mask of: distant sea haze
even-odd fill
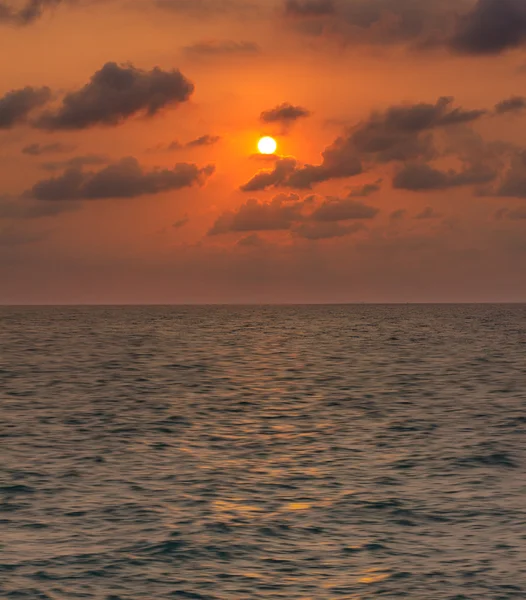
[[[403,306],[356,306],[0,308],[0,597],[11,600],[358,600],[407,598],[417,600],[509,600],[526,598],[526,305]]]

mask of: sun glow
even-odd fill
[[[277,143],[275,139],[269,136],[265,136],[259,140],[258,145],[258,149],[261,154],[271,155],[275,153],[277,149]]]

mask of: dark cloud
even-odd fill
[[[311,216],[312,220],[323,222],[334,222],[352,220],[364,220],[373,219],[379,213],[379,209],[364,204],[350,198],[343,199],[330,197],[323,202],[321,206],[314,211]]]
[[[278,197],[269,202],[260,202],[255,199],[250,199],[236,211],[227,211],[218,218],[209,232],[210,236],[232,232],[246,232],[267,231],[290,230],[293,223],[302,219],[301,212],[304,206],[302,202],[284,202]]]
[[[221,136],[207,134],[199,137],[184,144],[176,140],[166,145],[164,144],[160,144],[147,150],[149,152],[170,152],[179,151],[188,148],[194,148],[210,146],[214,145],[221,141]]]
[[[496,104],[495,109],[496,114],[503,114],[511,112],[518,112],[524,110],[526,107],[526,98],[521,96],[515,96],[508,99],[502,101]]]
[[[477,120],[486,114],[486,110],[466,110],[452,105],[454,99],[450,97],[440,97],[435,104],[421,103],[410,105],[393,106],[381,113],[373,113],[367,121],[357,126],[351,133],[347,143],[352,143],[359,152],[375,154],[380,162],[386,162],[390,160],[407,160],[423,154],[429,152],[430,140],[417,137],[422,133],[440,128],[469,123]]]
[[[154,0],[156,7],[169,11],[183,15],[199,18],[216,18],[219,16],[243,16],[252,13],[257,12],[259,6],[256,2],[249,0]],[[148,9],[150,9],[150,0],[148,0]]]
[[[7,1],[0,1],[0,24],[4,23],[21,26],[30,24],[40,18],[46,9],[50,9],[57,6],[63,2],[63,0],[26,0],[20,8],[22,0],[9,0]]]
[[[0,229],[0,247],[5,246],[9,247],[33,243],[43,240],[44,235],[40,233],[34,233],[18,230],[11,227],[8,227]]]
[[[350,234],[363,228],[363,224],[357,223],[372,219],[378,214],[379,210],[352,199],[342,199],[330,197],[325,199],[315,196],[308,196],[302,200],[295,194],[279,194],[269,202],[261,202],[252,198],[235,211],[227,211],[220,216],[210,230],[208,235],[215,235],[236,232],[290,231],[301,237],[314,240],[332,238]],[[341,223],[355,220],[353,224]]]
[[[510,166],[496,189],[485,192],[485,195],[492,195],[506,197],[526,198],[526,151],[518,151],[512,158]]]
[[[195,185],[202,185],[215,169],[211,165],[200,169],[195,164],[179,163],[172,169],[156,169],[149,171],[144,170],[134,157],[127,157],[96,172],[85,172],[78,168],[70,168],[58,177],[40,181],[34,185],[32,189],[24,194],[25,197],[45,201],[89,200],[112,198],[133,198],[144,195],[151,195]]]
[[[331,146],[322,153],[322,163],[319,165],[306,165],[301,168],[297,168],[289,176],[284,183],[286,186],[298,189],[310,189],[314,184],[336,179],[351,177],[359,174],[363,172],[362,163],[354,148],[348,144],[344,138],[340,138]]]
[[[0,129],[9,129],[17,125],[26,121],[32,111],[45,105],[51,99],[51,91],[48,87],[34,88],[29,86],[22,89],[14,90],[10,91],[0,98]]]
[[[256,233],[247,236],[238,241],[236,245],[242,248],[259,248],[263,247],[268,246],[268,242],[267,242],[261,237]]]
[[[57,143],[42,144],[36,143],[26,146],[22,149],[22,153],[27,155],[34,156],[39,156],[47,154],[60,153],[67,153],[71,152],[75,150],[75,146],[56,142]]]
[[[98,125],[115,126],[134,115],[141,114],[151,118],[164,108],[177,105],[188,100],[194,91],[194,85],[177,70],[165,71],[157,67],[149,71],[140,70],[130,65],[120,65],[110,62],[93,75],[89,83],[79,90],[68,94],[63,99],[61,105],[57,110],[44,113],[36,122],[36,126],[50,130],[78,130]]]
[[[273,123],[286,124],[290,124],[299,119],[308,117],[311,113],[307,109],[300,106],[295,106],[289,103],[283,103],[269,110],[261,112],[260,119],[263,123],[271,124]]]
[[[238,42],[229,40],[219,41],[214,41],[205,41],[197,42],[191,45],[184,47],[182,51],[191,56],[202,57],[225,56],[246,56],[261,54],[261,48],[256,42],[242,41]]]
[[[442,214],[441,216],[438,212],[437,214],[432,207],[426,207],[423,211],[416,215],[415,219],[420,220],[425,220],[436,219],[441,218]]]
[[[381,185],[382,181],[381,179],[373,183],[369,183],[362,186],[358,188],[353,189],[349,194],[349,198],[362,197],[367,197],[381,190]]]
[[[334,0],[285,0],[285,12],[287,16],[296,17],[317,17],[321,16],[332,15],[336,13],[336,9]]]
[[[208,134],[199,137],[187,143],[186,146],[187,148],[191,148],[207,146],[215,145],[217,143],[221,140],[221,136],[208,135]]]
[[[281,158],[276,161],[275,168],[271,171],[261,171],[254,176],[249,182],[241,187],[241,190],[247,192],[261,191],[266,189],[269,187],[283,185],[296,168],[296,160],[292,158]]]
[[[407,216],[407,211],[404,209],[397,209],[390,214],[390,219],[394,221],[398,221],[403,219]]]
[[[526,5],[524,0],[479,0],[472,10],[460,18],[457,29],[450,43],[451,47],[456,51],[469,54],[498,54],[504,51],[523,45],[526,41]]]
[[[423,191],[442,190],[450,188],[463,186],[489,183],[497,177],[497,173],[492,169],[482,165],[478,165],[467,167],[462,171],[458,172],[453,170],[443,171],[434,168],[427,164],[423,163],[421,164],[412,164],[404,166],[401,170],[397,172],[393,180],[393,187],[396,189],[403,189],[413,191]]]
[[[185,217],[177,221],[173,224],[173,228],[178,229],[179,229],[185,226],[189,223],[189,218],[190,217],[186,216]]]
[[[309,222],[303,223],[294,229],[294,233],[300,237],[310,240],[320,240],[338,238],[362,231],[365,227],[359,223],[344,225],[338,222],[324,221],[326,222],[320,221],[318,222]]]
[[[96,166],[106,164],[110,162],[110,158],[106,155],[94,154],[88,154],[74,157],[68,160],[42,163],[42,168],[49,171],[53,171],[65,169],[81,169],[88,166]]]
[[[526,40],[526,8],[524,0],[407,0],[283,0],[285,18],[298,30],[307,35],[333,39],[345,44],[376,44],[380,45],[403,44],[420,51],[424,49],[444,48],[452,52],[475,55],[496,54],[523,45]]]
[[[507,219],[515,221],[519,221],[526,220],[526,208],[517,208],[517,209],[506,211],[505,215]]]
[[[40,202],[25,198],[5,198],[0,198],[0,219],[11,219],[15,220],[24,219],[37,219],[54,217],[64,213],[77,210],[80,206],[80,202],[66,201],[58,201]]]
[[[442,39],[445,31],[452,31],[459,9],[459,4],[467,4],[462,0],[429,0],[425,2],[418,0],[284,0],[284,14],[297,30],[308,35],[334,39],[344,44],[377,44],[381,45],[405,43],[414,46],[428,43],[438,37]]]

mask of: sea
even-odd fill
[[[360,600],[408,598],[414,600],[505,600],[526,598],[526,305],[345,305],[339,306],[53,307],[0,307],[0,599],[6,600]]]

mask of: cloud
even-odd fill
[[[312,220],[323,222],[334,222],[352,220],[364,220],[373,219],[380,212],[377,208],[370,206],[364,204],[351,198],[342,199],[333,197],[330,197],[323,202],[321,206],[314,211],[311,216]]]
[[[464,170],[459,172],[453,170],[443,171],[434,168],[427,164],[417,164],[405,165],[401,170],[397,172],[393,180],[393,187],[396,189],[403,189],[413,191],[423,191],[442,190],[450,188],[463,186],[489,183],[497,177],[497,173],[490,168],[482,165],[477,165],[468,167]]]
[[[242,248],[260,248],[268,246],[268,242],[256,233],[247,236],[239,240],[236,245]]]
[[[202,147],[211,146],[216,144],[221,141],[222,137],[215,135],[205,134],[184,144],[176,140],[173,141],[166,145],[164,144],[159,144],[156,146],[147,150],[149,152],[168,152],[179,151],[188,148],[188,149]]]
[[[289,125],[299,119],[308,117],[311,113],[307,109],[300,106],[295,106],[289,103],[283,103],[269,110],[261,112],[260,119],[263,123],[269,124],[276,123]]]
[[[247,191],[258,191],[273,186],[289,187],[297,189],[311,189],[313,185],[332,180],[352,177],[361,174],[365,169],[378,163],[403,162],[418,160],[428,161],[438,157],[439,153],[435,147],[434,134],[436,130],[450,131],[478,120],[488,113],[484,110],[468,110],[453,106],[453,98],[441,97],[434,104],[420,103],[409,105],[395,105],[382,112],[373,112],[368,119],[349,129],[323,151],[321,164],[299,166],[295,159],[280,159],[273,171],[262,171],[240,189]],[[481,175],[482,167],[461,174],[455,181],[456,186],[463,179],[474,178],[477,184],[481,178],[486,183],[489,179],[489,174]]]
[[[199,137],[187,143],[185,147],[187,148],[191,148],[207,146],[215,145],[217,143],[221,140],[221,136],[215,136],[207,134]]]
[[[510,165],[502,180],[496,189],[486,191],[484,195],[492,195],[506,197],[526,198],[526,151],[522,150],[515,153],[511,160]]]
[[[236,211],[227,211],[218,218],[208,234],[210,236],[232,232],[246,232],[267,231],[290,230],[293,222],[301,220],[302,202],[285,202],[278,197],[269,202],[261,202],[255,199],[250,199]]]
[[[235,211],[227,211],[220,215],[209,232],[210,236],[235,232],[289,231],[301,237],[314,240],[341,237],[357,231],[363,228],[363,221],[372,219],[378,214],[379,210],[352,199],[342,199],[331,197],[325,199],[315,196],[308,196],[302,199],[295,194],[279,194],[269,202],[250,199]],[[353,225],[343,222],[354,221]]]
[[[436,213],[432,207],[426,207],[423,211],[416,215],[415,219],[420,220],[425,220],[436,219],[441,218],[442,215]]]
[[[457,29],[450,42],[451,47],[456,51],[468,54],[498,54],[522,45],[526,42],[526,5],[523,0],[479,0],[470,12],[461,17]]]
[[[276,161],[275,168],[271,171],[261,171],[254,176],[250,181],[241,187],[241,190],[247,192],[261,191],[273,186],[277,186],[284,183],[296,167],[296,160],[292,158],[281,158]]]
[[[71,152],[75,150],[75,146],[58,142],[54,143],[44,144],[36,143],[25,146],[22,150],[22,153],[31,156],[39,156],[47,154],[60,153],[67,153]]]
[[[407,214],[407,210],[403,209],[397,209],[390,214],[389,218],[393,221],[397,221],[401,220],[405,218]]]
[[[32,199],[22,198],[5,198],[0,198],[0,219],[10,219],[15,220],[24,219],[37,219],[54,217],[64,213],[74,211],[80,208],[80,203],[72,201],[59,201],[39,202]]]
[[[96,166],[106,164],[110,162],[110,158],[106,155],[94,154],[88,154],[74,157],[70,159],[63,161],[48,162],[42,163],[42,167],[46,170],[51,171],[66,169],[81,169],[87,166]]]
[[[78,168],[69,168],[61,176],[39,181],[23,197],[44,201],[90,200],[113,198],[133,198],[145,195],[151,195],[197,185],[202,185],[214,171],[214,167],[210,165],[200,169],[195,164],[179,163],[172,169],[156,169],[149,171],[144,170],[134,157],[127,157],[96,172],[85,172]]]
[[[329,15],[333,15],[336,13],[336,9],[334,0],[285,0],[285,14],[292,17],[315,17]]]
[[[307,35],[333,39],[344,44],[376,44],[381,45],[404,44],[415,50],[442,48],[454,53],[477,55],[498,54],[525,44],[526,38],[526,7],[523,0],[420,0],[283,0],[284,16],[297,30]]]
[[[252,56],[261,53],[261,48],[257,43],[248,41],[242,41],[238,42],[230,40],[218,41],[220,40],[211,40],[209,41],[201,41],[182,48],[186,55],[199,57],[230,56]]]
[[[155,0],[155,4],[158,8],[187,16],[198,18],[216,18],[219,16],[243,16],[257,11],[258,7],[256,3],[249,0]],[[148,0],[148,10],[151,2]]]
[[[151,118],[164,109],[188,101],[194,90],[194,85],[177,70],[165,71],[157,67],[149,71],[140,70],[131,65],[119,65],[110,61],[92,76],[89,83],[79,90],[68,94],[63,99],[61,105],[57,110],[44,113],[36,122],[37,127],[50,130],[79,130],[99,125],[106,126],[116,126],[131,117],[140,114]]]
[[[514,96],[504,100],[495,105],[495,110],[496,114],[503,114],[511,112],[520,112],[526,108],[526,98],[521,96]]]
[[[349,197],[355,198],[358,197],[367,197],[381,190],[381,186],[382,180],[380,179],[373,183],[369,183],[362,186],[358,188],[352,189],[350,193],[349,192]]]
[[[190,219],[188,218],[190,217],[186,216],[185,217],[173,223],[173,228],[178,229],[182,228],[188,224]]]
[[[44,235],[40,233],[34,233],[18,230],[10,227],[0,229],[0,247],[5,246],[9,247],[35,243],[43,239]]]
[[[24,5],[20,8],[14,9],[12,1],[0,1],[0,24],[4,23],[12,25],[17,25],[22,26],[30,24],[40,18],[45,10],[55,7],[62,3],[62,0],[26,0]],[[17,0],[21,5],[21,1]]]
[[[338,222],[333,222],[327,221],[325,222],[309,222],[303,223],[294,229],[294,233],[302,238],[315,241],[320,240],[338,238],[362,231],[365,227],[359,223],[348,225],[343,225]]]
[[[31,112],[47,103],[51,97],[51,91],[48,87],[34,88],[29,86],[22,89],[14,90],[10,91],[0,98],[0,129],[9,129],[16,125],[26,122]]]

